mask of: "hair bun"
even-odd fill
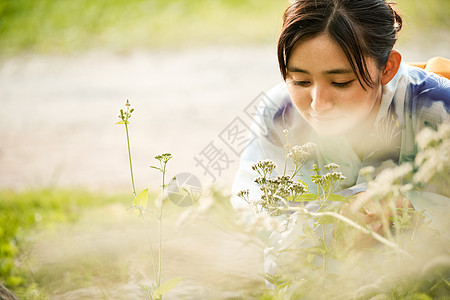
[[[403,21],[401,16],[398,13],[394,7],[397,5],[397,2],[391,1],[389,2],[387,2],[387,4],[391,10],[394,20],[394,28],[396,32],[399,32],[401,30]]]

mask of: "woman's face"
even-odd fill
[[[367,66],[371,77],[377,84],[372,88],[365,85],[365,89],[361,86],[344,53],[337,43],[326,34],[322,35],[299,42],[294,48],[288,61],[286,82],[291,99],[299,112],[318,134],[328,136],[335,136],[348,133],[359,128],[364,125],[371,125],[377,114],[382,94],[382,86],[380,82],[380,72],[377,68],[374,59],[366,58]]]

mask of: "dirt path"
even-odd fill
[[[48,186],[79,186],[97,189],[114,190],[129,188],[129,174],[124,129],[113,125],[118,120],[117,113],[128,97],[136,110],[131,121],[132,150],[138,190],[159,184],[159,174],[147,167],[154,162],[153,156],[165,152],[172,152],[175,157],[171,163],[169,171],[170,177],[180,172],[190,172],[196,174],[205,186],[214,180],[194,161],[211,142],[229,157],[229,164],[216,174],[217,182],[224,186],[229,186],[237,168],[238,156],[222,143],[218,136],[238,117],[249,125],[251,120],[245,119],[244,110],[262,91],[266,91],[280,81],[274,48],[270,47],[221,48],[213,47],[203,49],[165,52],[151,52],[137,51],[127,54],[115,54],[108,52],[95,51],[76,56],[46,56],[18,57],[5,61],[0,67],[0,101],[2,108],[0,123],[0,188],[18,188]],[[411,48],[410,60],[420,60],[440,53],[428,53],[423,55]]]
[[[129,188],[129,177],[124,128],[116,125],[118,112],[128,97],[136,110],[131,121],[132,150],[138,188],[148,184],[159,185],[159,174],[147,167],[154,162],[153,156],[165,152],[174,153],[168,174],[185,171],[204,173],[194,159],[211,141],[215,140],[223,130],[261,91],[266,90],[279,81],[274,52],[268,48],[209,48],[195,51],[173,52],[136,52],[124,55],[98,52],[69,57],[22,57],[6,61],[0,69],[0,98],[3,114],[0,125],[0,186],[16,188],[53,185],[70,186],[86,186],[92,188]],[[235,159],[216,181],[229,184],[238,163]],[[213,181],[205,176],[204,180]]]

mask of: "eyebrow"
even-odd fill
[[[329,70],[321,72],[326,75],[335,74],[348,74],[353,73],[353,70],[349,69],[341,68],[338,68]],[[310,75],[311,74],[307,71],[306,70],[295,67],[289,67],[287,68],[288,72],[298,73],[302,73]]]

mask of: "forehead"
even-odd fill
[[[351,66],[344,52],[340,47],[338,43],[331,38],[328,34],[323,34],[318,36],[312,37],[299,41],[294,47],[289,58],[288,64],[287,66],[288,70],[292,70],[296,68],[311,71],[326,71],[334,69],[347,69],[352,70]]]

